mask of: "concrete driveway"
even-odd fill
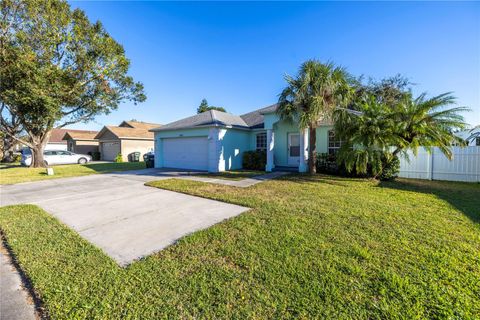
[[[93,175],[82,177],[56,179],[12,185],[1,186],[1,205],[28,203],[38,205],[78,232],[83,237],[100,248],[123,267],[135,260],[160,250],[173,243],[178,239],[192,232],[203,229],[248,210],[248,208],[160,189],[143,186],[146,181],[165,179],[189,173],[181,172],[167,172],[154,169],[140,170],[117,173]]]

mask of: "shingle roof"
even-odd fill
[[[246,123],[249,127],[253,129],[258,128],[262,128],[264,127],[263,122],[264,124],[264,114],[276,111],[277,107],[277,104],[274,104],[267,107],[262,108],[251,112],[240,116]]]
[[[146,129],[132,128],[127,127],[109,126],[105,126],[95,137],[95,139],[100,139],[102,135],[103,135],[105,131],[109,131],[117,137],[117,138],[122,139],[133,138],[148,139],[152,139],[154,138],[154,134]]]
[[[161,124],[151,123],[144,122],[138,121],[124,121],[118,126],[121,127],[126,127],[122,124],[126,124],[132,128],[143,129],[150,130],[148,129],[156,128],[161,126]]]
[[[247,123],[239,116],[228,113],[215,110],[211,110],[189,117],[173,122],[151,130],[152,131],[175,130],[175,129],[188,128],[211,126],[228,126],[240,128],[248,128]]]
[[[66,133],[68,132],[73,134],[90,133],[95,131],[82,130],[68,129],[62,129],[56,128],[52,130],[51,135],[49,141],[49,143],[66,144],[67,142],[63,139]]]
[[[98,133],[98,131],[75,131],[69,130],[64,134],[63,139],[64,140],[72,139],[75,140],[95,140],[95,137]]]

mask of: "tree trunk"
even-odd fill
[[[45,147],[51,135],[51,130],[50,130],[41,138],[36,139],[32,139],[33,141],[32,156],[32,160],[31,167],[38,168],[46,167],[45,161],[44,158],[44,153]]]
[[[6,135],[3,140],[3,156],[1,162],[10,163],[14,161],[14,155],[13,157],[15,142],[12,138],[7,135]]]
[[[316,172],[316,127],[313,125],[309,127],[309,144],[308,151],[309,155],[308,159],[309,173],[311,174],[315,174]]]
[[[37,144],[35,144],[31,151],[32,151],[32,160],[31,167],[37,168],[46,167],[46,165],[44,159],[44,152],[45,146],[41,143]]]

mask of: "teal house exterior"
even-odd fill
[[[218,172],[242,169],[243,152],[257,150],[266,151],[267,156],[266,171],[293,169],[303,173],[307,170],[308,150],[308,130],[301,130],[296,122],[283,120],[276,114],[277,105],[272,105],[240,116],[218,111],[212,110],[170,123],[150,130],[154,133],[155,167]],[[316,132],[318,153],[334,153],[339,146],[339,142],[335,138],[331,124],[319,122]]]

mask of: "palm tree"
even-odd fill
[[[336,134],[345,142],[339,153],[339,160],[350,171],[355,167],[357,173],[367,173],[367,167],[371,168],[374,175],[377,176],[389,162],[400,154],[410,150],[416,154],[419,147],[424,147],[429,150],[433,147],[438,147],[450,160],[452,156],[451,147],[454,143],[462,143],[462,140],[453,134],[454,130],[464,128],[466,124],[460,113],[470,109],[462,107],[445,108],[448,106],[454,104],[456,99],[449,92],[427,99],[425,92],[416,98],[409,94],[404,95],[400,100],[391,104],[383,103],[373,96],[362,97],[354,104],[354,108],[362,113],[358,115],[354,115],[343,110],[338,110],[334,113]]]
[[[449,92],[426,99],[426,93],[423,93],[414,99],[410,98],[405,99],[394,108],[394,120],[397,124],[398,142],[393,153],[395,155],[406,149],[410,149],[416,152],[419,146],[423,146],[429,150],[433,147],[438,147],[441,151],[448,159],[452,158],[451,146],[455,143],[464,144],[463,140],[453,134],[454,130],[459,129],[465,129],[466,125],[463,116],[459,113],[469,111],[467,107],[461,107],[445,108],[456,103],[456,98]]]
[[[324,64],[316,60],[308,60],[302,64],[296,77],[285,75],[288,86],[280,93],[279,98],[277,112],[281,119],[288,120],[298,119],[300,129],[308,129],[309,133],[308,163],[309,171],[312,174],[316,172],[316,130],[319,121],[330,118],[335,108],[346,105],[351,92],[350,85],[352,78],[343,67],[335,66],[331,61]]]

